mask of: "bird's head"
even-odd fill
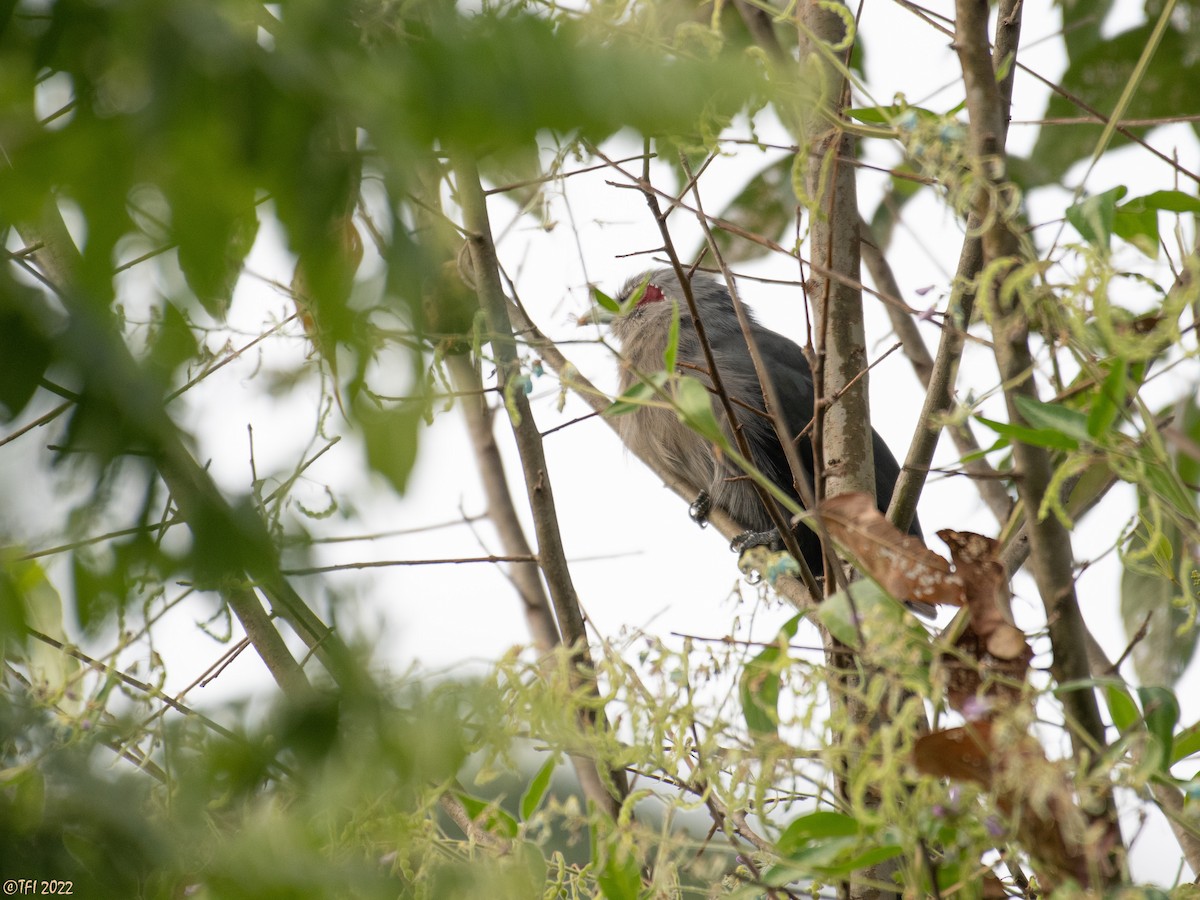
[[[679,278],[673,270],[663,268],[642,273],[628,280],[616,299],[621,309],[617,313],[607,312],[601,315],[600,320],[611,323],[614,335],[626,346],[640,334],[666,332],[671,322],[674,305],[678,306],[680,315],[685,321],[691,319],[686,297]],[[689,283],[698,312],[707,329],[722,328],[729,325],[736,329],[737,325],[728,291],[723,283],[706,274],[698,273],[691,277]]]

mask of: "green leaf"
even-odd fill
[[[617,315],[623,316],[628,314],[639,305],[650,283],[650,275],[648,274],[629,294],[627,298],[617,307]]]
[[[1022,417],[1028,424],[1039,430],[1050,429],[1081,442],[1086,442],[1090,437],[1087,426],[1087,417],[1082,412],[1060,404],[1042,402],[1017,394],[1014,398],[1016,406]]]
[[[611,42],[592,39],[585,28],[566,19],[513,13],[509,15],[442,16],[417,40],[400,41],[375,51],[389,77],[379,79],[371,96],[358,101],[380,109],[379,118],[390,108],[392,121],[403,124],[403,139],[469,148],[525,145],[542,129],[563,132],[578,130],[590,140],[601,139],[623,127],[649,134],[693,134],[701,118],[732,115],[761,87],[761,72],[747,57],[729,53],[705,60],[667,53],[650,53],[633,42]]]
[[[0,658],[13,648],[25,644],[28,630],[25,593],[25,573],[19,568],[20,563],[9,558],[15,555],[15,548],[7,548],[0,552]]]
[[[86,634],[95,635],[117,611],[124,608],[130,589],[127,574],[122,568],[110,561],[106,564],[98,562],[82,551],[72,553],[72,578],[76,618],[79,625]]]
[[[455,791],[456,796],[460,799],[469,817],[487,831],[509,838],[515,838],[519,832],[519,825],[515,819],[493,801],[484,800],[461,791]]]
[[[1099,386],[1095,394],[1092,406],[1087,415],[1086,428],[1088,435],[1093,439],[1103,439],[1120,412],[1125,400],[1127,384],[1127,364],[1125,360],[1118,358],[1111,362],[1111,369]]]
[[[766,647],[746,663],[739,677],[739,693],[745,721],[751,733],[760,736],[777,735],[778,701],[782,685],[782,669],[788,664],[787,644],[795,636],[801,617],[799,613],[790,619],[781,627],[776,643]]]
[[[819,870],[820,874],[827,878],[836,878],[849,875],[854,872],[880,863],[900,855],[905,851],[901,845],[894,843],[890,843],[868,849],[856,855],[851,856],[832,865],[822,866]]]
[[[1112,223],[1113,233],[1130,243],[1149,258],[1158,259],[1160,236],[1157,211],[1149,208],[1138,209],[1124,204],[1115,210]]]
[[[1080,118],[1079,101],[1101,110],[1111,110],[1117,96],[1131,77],[1156,25],[1151,21],[1111,37],[1098,37],[1095,24],[1104,20],[1103,12],[1095,14],[1090,3],[1073,3],[1084,11],[1082,15],[1093,20],[1091,33],[1063,29],[1072,58],[1060,81],[1063,92],[1050,94],[1042,119]],[[1175,26],[1167,27],[1139,85],[1133,105],[1137,116],[1148,120],[1177,116],[1179,110],[1194,106],[1195,85],[1200,79],[1200,61],[1191,50],[1195,38]],[[1074,163],[1092,157],[1104,126],[1098,122],[1081,122],[1077,124],[1042,127],[1028,159],[1037,171],[1029,187],[1060,181]],[[1116,132],[1107,147],[1111,150],[1128,143],[1129,139]],[[1146,134],[1149,127],[1131,126],[1127,130],[1138,137]]]
[[[669,379],[668,372],[657,372],[650,376],[647,381],[635,383],[617,398],[603,411],[603,415],[613,417],[630,413],[643,407],[655,399],[657,392],[664,387]]]
[[[1175,735],[1173,745],[1173,750],[1170,761],[1171,765],[1200,752],[1200,722],[1192,725]]]
[[[1183,484],[1174,468],[1159,464],[1155,455],[1149,446],[1143,446],[1142,456],[1144,463],[1143,470],[1149,486],[1157,496],[1166,502],[1181,516],[1188,521],[1197,520],[1196,495]]]
[[[985,458],[992,453],[1006,448],[1010,446],[1010,442],[1008,438],[1004,436],[1000,436],[993,444],[986,448],[983,448],[964,455],[960,460],[960,464],[965,464],[975,460]]]
[[[1160,234],[1158,222],[1158,212],[1193,213],[1200,211],[1200,199],[1177,190],[1163,190],[1129,200],[1116,208],[1113,223],[1113,233],[1128,241],[1150,258],[1157,259],[1160,247]]]
[[[154,324],[149,339],[149,350],[146,360],[146,366],[150,374],[160,383],[165,386],[169,384],[176,369],[191,360],[198,352],[198,344],[190,325],[176,306],[167,300],[163,302],[161,320]]]
[[[416,458],[420,425],[423,415],[422,405],[418,403],[406,403],[390,408],[380,408],[364,400],[354,403],[353,416],[363,433],[368,465],[387,479],[397,492],[403,493]]]
[[[860,834],[861,829],[857,821],[850,816],[832,811],[817,811],[800,816],[789,824],[776,843],[780,854],[788,857],[807,848],[814,840],[838,837],[852,837]]]
[[[1111,718],[1118,731],[1123,733],[1141,721],[1141,714],[1129,691],[1122,685],[1108,683],[1105,687],[1105,695]]]
[[[621,308],[619,303],[599,288],[594,286],[592,290],[594,301],[603,309],[613,314],[619,313]]]
[[[1000,422],[980,416],[975,416],[978,421],[1002,436],[1011,440],[1016,440],[1034,446],[1044,447],[1050,449],[1069,451],[1077,450],[1079,446],[1078,441],[1068,437],[1057,430],[1027,428],[1029,427]]]
[[[1067,219],[1087,242],[1106,250],[1110,247],[1116,204],[1129,190],[1124,186],[1118,186],[1101,194],[1093,196],[1067,209],[1065,214]]]
[[[895,104],[887,106],[878,106],[849,109],[844,112],[855,120],[868,124],[893,125],[903,116],[911,115],[932,122],[937,122],[943,120],[943,115],[922,107],[903,104]]]
[[[1200,406],[1195,395],[1190,394],[1180,400],[1174,411],[1175,425],[1184,435],[1196,444],[1200,444]],[[1182,483],[1189,485],[1200,485],[1200,460],[1180,450],[1174,454],[1177,473]]]
[[[522,821],[527,821],[536,811],[540,805],[549,786],[558,761],[556,755],[551,755],[549,759],[543,764],[530,782],[520,801],[520,815]]]
[[[611,834],[602,840],[597,834],[602,829],[598,827],[593,830],[592,860],[596,865],[596,879],[605,900],[637,900],[642,887],[640,868],[636,855],[621,841],[619,834]],[[603,860],[599,859],[601,848],[603,846]]]
[[[725,446],[727,442],[724,434],[718,424],[712,406],[711,396],[707,388],[697,379],[686,374],[678,380],[675,395],[676,411],[680,420],[701,435],[718,445]]]
[[[830,830],[828,835],[797,836],[793,839],[785,834],[790,849],[783,853],[787,862],[771,867],[764,875],[766,883],[777,886],[815,875],[825,878],[838,878],[894,857],[903,852],[903,847],[894,840],[864,849],[861,830],[855,821],[838,813],[815,813],[811,816],[830,816],[838,818],[826,820]]]
[[[1195,654],[1200,629],[1188,626],[1190,614],[1175,603],[1191,585],[1180,581],[1178,572],[1181,562],[1191,568],[1187,556],[1182,556],[1182,538],[1175,524],[1165,521],[1160,532],[1154,536],[1155,543],[1152,549],[1146,544],[1151,538],[1144,523],[1137,528],[1125,552],[1120,588],[1120,609],[1126,636],[1131,640],[1146,623],[1146,633],[1133,647],[1131,655],[1135,671],[1143,684],[1164,686],[1175,684]]]
[[[817,619],[840,641],[850,647],[859,647],[860,635],[854,615],[856,610],[859,624],[869,630],[864,636],[869,640],[876,634],[887,640],[894,640],[899,637],[909,641],[923,659],[928,659],[931,653],[927,632],[899,602],[890,596],[873,580],[865,578],[849,584],[850,597],[845,591],[839,591],[821,603],[816,612]]]
[[[1165,769],[1172,757],[1175,726],[1178,722],[1180,714],[1179,702],[1173,692],[1163,687],[1138,687],[1138,693],[1148,731],[1154,737],[1160,748],[1160,766]]]
[[[781,659],[786,660],[786,652],[775,646],[765,648],[744,666],[739,678],[739,692],[744,718],[751,733],[757,736],[773,736],[777,734],[778,713],[777,709],[782,680],[779,669]]]
[[[678,348],[678,343],[680,327],[680,310],[677,302],[672,299],[672,316],[668,334],[667,345],[664,351],[664,368],[667,373],[674,373]]]
[[[223,321],[231,303],[233,291],[258,233],[259,221],[253,202],[253,191],[246,191],[239,208],[235,204],[231,210],[216,210],[205,228],[198,228],[192,220],[187,227],[179,229],[178,262],[189,286],[206,311],[217,320]]]
[[[0,359],[3,363],[0,367],[0,421],[10,422],[23,410],[37,389],[52,358],[52,350],[43,330],[29,320],[24,310],[14,303],[10,309],[8,292],[30,293],[27,288],[12,283],[6,277],[0,284]]]
[[[1138,203],[1147,208],[1177,213],[1200,213],[1200,199],[1184,192],[1176,190],[1161,190],[1129,201],[1123,205],[1131,207]]]
[[[1102,27],[1115,0],[1069,0],[1058,4],[1062,14],[1063,24],[1061,33],[1068,52],[1068,58],[1072,61],[1079,59],[1086,51],[1104,39]]]

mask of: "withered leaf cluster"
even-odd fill
[[[1026,683],[1032,652],[1024,633],[1011,622],[1008,613],[1008,585],[997,542],[982,535],[945,529],[937,533],[950,549],[949,562],[928,548],[919,538],[902,533],[879,512],[869,494],[843,494],[822,502],[816,512],[830,535],[863,571],[897,599],[966,608],[968,619],[952,644],[944,643],[936,661],[948,674],[947,701],[968,722],[963,726],[930,733],[917,739],[912,760],[922,774],[976,784],[989,792],[1033,858],[1041,886],[1048,889],[1072,879],[1086,886],[1109,867],[1104,836],[1089,833],[1105,826],[1080,809],[1066,766],[1049,760],[1040,742],[1027,729],[1033,718]]]

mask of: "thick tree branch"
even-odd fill
[[[814,78],[822,90],[816,106],[801,116],[797,143],[808,156],[805,177],[810,223],[811,259],[822,268],[810,274],[809,297],[814,316],[815,349],[812,371],[817,401],[812,439],[817,500],[850,492],[875,493],[875,466],[869,408],[866,343],[861,291],[847,283],[860,281],[859,213],[855,167],[847,162],[855,156],[854,138],[840,126],[848,95],[843,66],[830,57],[833,47],[845,47],[848,10],[843,4],[801,0],[796,12],[801,39],[801,78]],[[834,768],[839,794],[846,796],[854,757],[863,749],[868,735],[887,711],[865,701],[865,685],[872,674],[855,653],[822,629],[832,705],[842,708],[850,731],[844,744],[845,755]],[[892,860],[865,868],[839,887],[839,895],[856,900],[898,896],[875,888],[874,884],[887,883],[898,865]],[[833,593],[835,580],[826,578],[826,594]],[[841,566],[837,559],[829,559],[826,566]]]
[[[513,407],[509,419],[520,457],[538,544],[538,558],[546,581],[564,645],[569,648],[572,683],[585,689],[597,702],[597,707],[579,710],[584,723],[603,731],[608,724],[599,702],[599,693],[580,606],[562,544],[550,477],[541,440],[525,394],[518,383],[519,364],[492,235],[485,195],[474,160],[463,154],[454,154],[457,199],[462,209],[476,287],[488,325],[499,386]],[[588,798],[615,820],[628,790],[624,769],[612,769],[603,780],[596,768],[595,777],[583,778],[582,786]]]
[[[50,283],[56,286],[69,315],[68,325],[56,336],[65,354],[85,364],[93,388],[127,419],[146,445],[196,541],[208,549],[204,562],[215,570],[212,581],[231,608],[277,683],[290,697],[302,697],[311,690],[306,676],[288,649],[247,582],[248,578],[272,597],[278,613],[287,620],[310,647],[318,651],[338,682],[348,680],[352,667],[344,648],[287,584],[280,572],[266,528],[258,517],[238,514],[187,450],[175,425],[166,414],[156,391],[145,382],[129,350],[89,301],[79,296],[75,282],[81,261],[57,211],[50,211],[40,225],[23,227],[26,240],[42,245],[34,259]]]
[[[966,239],[962,247],[936,358],[926,384],[927,392],[919,422],[921,426],[914,435],[889,510],[889,519],[904,529],[913,517],[941,431],[940,421],[954,404],[953,393],[965,340],[965,331],[972,318],[976,293],[976,282],[983,263],[982,243],[977,235],[983,224],[973,213],[968,219]],[[1006,140],[1017,49],[1019,44],[1023,0],[1003,0],[999,12],[994,67],[1007,65],[1007,72],[997,84],[997,101],[1004,109],[996,125],[997,150],[1002,152]],[[976,476],[977,488],[1001,524],[1006,522],[1012,511],[1012,502],[1003,486],[995,478],[993,468],[980,458],[966,465],[967,472]],[[969,428],[963,425],[951,427],[951,434],[960,453],[965,456],[979,449]],[[889,305],[889,315],[898,316]]]
[[[981,184],[973,200],[973,212],[984,227],[982,235],[984,273],[980,291],[990,299],[985,311],[991,318],[995,350],[1011,422],[1023,422],[1016,397],[1038,400],[1032,376],[1034,366],[1021,290],[1005,283],[1019,265],[1022,249],[1017,235],[1004,218],[997,199],[1005,191],[1003,143],[1009,108],[997,84],[987,35],[988,7],[986,0],[957,0],[955,42],[966,86],[971,158]],[[1018,492],[1026,510],[1033,572],[1046,612],[1053,650],[1052,673],[1060,684],[1089,678],[1085,627],[1074,589],[1073,555],[1069,532],[1053,514],[1037,518],[1053,473],[1047,450],[1014,440],[1013,457]],[[1062,696],[1068,718],[1083,734],[1071,733],[1076,758],[1089,767],[1094,762],[1089,747],[1105,747],[1105,732],[1094,690],[1073,690]],[[1109,800],[1110,839],[1121,843]]]
[[[465,340],[461,348],[451,348],[444,357],[464,418],[487,503],[487,514],[496,528],[506,556],[527,558],[531,561],[514,563],[506,573],[521,599],[532,640],[547,664],[555,658],[553,652],[562,642],[534,554],[518,515],[494,431],[494,415],[479,369],[479,361],[467,354]],[[433,316],[441,330],[465,329],[476,309],[471,292],[462,283],[465,275],[452,260],[461,248],[461,232],[444,211],[442,201],[443,167],[431,161],[415,165],[419,191],[414,216],[428,253],[440,262],[444,278],[437,281],[424,305],[427,309],[453,311]]]
[[[918,377],[926,389],[924,406],[889,507],[889,518],[903,531],[912,521],[942,427],[942,417],[952,408],[955,379],[975,293],[970,286],[977,275],[981,258],[979,240],[968,238],[964,246],[942,330],[936,359],[930,355],[911,315],[895,303],[884,304],[891,322]],[[1012,501],[993,469],[982,457],[966,463],[965,469],[974,479],[975,486],[999,523],[1003,524],[1011,513]],[[877,288],[883,293],[900,298],[900,288],[885,257],[871,237],[869,224],[860,220],[863,259]],[[967,424],[951,424],[948,429],[958,451],[963,457],[976,452],[981,448]]]
[[[532,551],[520,522],[507,481],[493,429],[493,413],[482,390],[482,379],[474,362],[465,353],[447,356],[446,362],[457,389],[463,393],[461,404],[488,505],[488,515],[495,526],[506,554],[512,556],[532,556]],[[509,575],[523,603],[527,622],[535,645],[543,654],[551,653],[560,643],[560,638],[536,562],[512,564]]]

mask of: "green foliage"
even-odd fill
[[[378,408],[364,400],[355,407],[354,415],[362,430],[366,447],[367,459],[372,469],[384,476],[396,491],[403,492],[416,458],[417,446],[416,433],[424,414],[423,407],[411,402],[395,408]]]
[[[1200,199],[1178,191],[1158,191],[1117,205],[1129,191],[1123,186],[1119,186],[1068,208],[1065,216],[1085,240],[1107,252],[1113,235],[1123,238],[1152,259],[1157,259],[1160,246],[1158,212],[1183,213],[1200,213]]]
[[[716,138],[741,111],[753,137],[766,104],[780,121],[813,112],[825,87],[774,67],[733,4],[597,4],[582,10],[503,3],[469,13],[447,3],[212,0],[32,1],[0,5],[1,224],[11,263],[0,276],[0,422],[58,424],[51,452],[65,497],[41,512],[57,517],[36,548],[0,552],[0,623],[5,671],[0,700],[0,860],[6,873],[68,880],[86,897],[657,897],[792,894],[886,863],[911,894],[962,889],[999,846],[1022,862],[1042,855],[996,785],[917,774],[910,763],[929,708],[942,718],[969,653],[937,642],[897,602],[865,578],[823,601],[811,619],[846,647],[847,672],[831,673],[809,648],[814,630],[797,614],[765,645],[729,637],[669,644],[639,632],[594,647],[594,673],[564,649],[512,652],[475,681],[415,677],[395,685],[356,642],[348,592],[314,577],[319,615],[283,575],[303,552],[291,510],[311,520],[353,507],[330,490],[328,511],[311,513],[292,492],[346,427],[369,468],[397,495],[407,490],[444,356],[471,351],[485,369],[487,344],[458,225],[442,214],[468,187],[448,177],[447,154],[469,155],[527,211],[538,209],[547,181],[624,129],[648,138],[660,158],[681,150],[702,163],[731,146]],[[1138,491],[1138,521],[1114,540],[1123,555],[1122,612],[1130,635],[1139,687],[1101,683],[1118,737],[1094,772],[1048,766],[1023,772],[1038,799],[1093,798],[1112,787],[1179,786],[1170,767],[1200,752],[1200,726],[1184,721],[1174,686],[1196,649],[1200,410],[1191,396],[1153,414],[1141,394],[1150,375],[1195,356],[1188,260],[1177,283],[1114,268],[1124,240],[1153,262],[1200,201],[1173,185],[1133,198],[1118,184],[1064,211],[1082,241],[1026,261],[999,293],[1014,297],[1040,337],[1053,401],[1014,397],[1015,422],[981,418],[1003,449],[1020,442],[1050,451],[1055,481],[1043,510],[1070,523],[1068,483],[1115,478]],[[209,472],[180,396],[273,337],[312,351],[275,366],[265,351],[250,381],[265,400],[321,385],[310,443],[239,490]],[[968,157],[960,104],[941,112],[895,101],[850,111],[856,129],[899,155],[872,221],[883,246],[909,199],[931,185],[951,216],[961,216],[982,172]],[[287,698],[196,709],[162,694],[161,620],[174,614],[227,642],[244,632]],[[757,259],[793,225],[808,147],[757,167],[723,210],[716,243],[730,262]],[[1067,92],[1108,113],[1148,43],[1149,24],[1103,40],[1100,22],[1112,3],[1063,2]],[[662,364],[608,407],[610,417],[653,404],[668,409],[761,483],[767,480],[737,454],[705,381],[677,371],[680,312],[675,307]],[[1136,93],[1138,116],[1186,114],[1198,73],[1187,16],[1172,22]],[[1045,126],[1031,158],[1015,168],[1025,188],[1053,182],[1095,151],[1099,125]],[[287,252],[293,278],[271,279],[283,306],[249,310],[247,258],[256,250]],[[604,785],[630,774],[635,787],[613,819],[568,781],[565,762],[595,766]],[[595,302],[610,316],[629,312],[646,285],[621,304],[597,289]],[[525,373],[499,387],[503,403],[534,386]],[[855,43],[849,65],[860,74],[867,33],[845,29]],[[1004,217],[1020,216],[1020,194],[1004,185]],[[995,721],[1024,735],[1032,726],[1019,711]],[[1047,117],[1080,112],[1056,94]],[[790,54],[796,29],[776,29]]]
[[[847,876],[854,871],[900,856],[904,848],[888,840],[885,835],[879,835],[883,840],[878,842],[863,834],[860,823],[850,816],[839,813],[821,811],[798,817],[785,830],[778,842],[781,853],[787,861],[773,868],[764,875],[768,884],[783,885],[793,880],[797,873],[817,872],[822,878],[834,879]]]
[[[1101,40],[1097,28],[1104,14],[1087,3],[1074,3],[1077,14],[1086,19],[1088,27],[1067,37],[1070,63],[1060,82],[1064,93],[1051,92],[1043,118],[1054,120],[1090,117],[1087,108],[1108,116],[1116,99],[1134,71],[1154,29],[1153,21]],[[1167,119],[1192,105],[1190,86],[1198,78],[1200,62],[1191,50],[1193,37],[1173,24],[1167,28],[1139,86],[1130,116],[1140,119]],[[1023,167],[1028,177],[1026,188],[1060,181],[1072,164],[1092,156],[1104,125],[1082,122],[1075,124],[1044,127]],[[1130,139],[1119,133],[1112,137],[1111,149],[1127,145]],[[1147,134],[1147,126],[1134,126],[1126,130],[1139,138]],[[1087,104],[1082,111],[1076,103]]]
[[[679,379],[676,384],[676,412],[682,422],[719,446],[727,445],[728,441],[718,424],[712,403],[712,395],[702,382],[695,378],[686,376]]]
[[[1133,649],[1133,661],[1141,682],[1152,685],[1172,685],[1177,681],[1195,654],[1198,633],[1195,623],[1197,610],[1200,606],[1200,586],[1196,577],[1198,570],[1190,551],[1185,548],[1184,531],[1171,521],[1154,522],[1144,518],[1126,549],[1121,584],[1121,613],[1127,635],[1143,635]]]
[[[780,629],[776,644],[766,647],[743,666],[739,679],[740,700],[747,727],[752,734],[776,736],[779,717],[778,703],[783,682],[783,673],[791,662],[787,650],[788,642],[795,637],[802,616],[797,615],[788,620]]]
[[[0,371],[0,419],[10,423],[27,405],[37,389],[44,374],[53,357],[53,351],[43,334],[43,328],[32,322],[20,311],[5,304],[0,310],[0,356],[7,362]],[[13,284],[10,289],[15,291],[24,290]]]

